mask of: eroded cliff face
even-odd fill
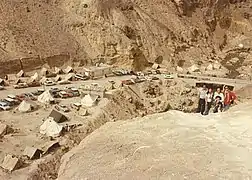
[[[73,1],[65,0],[40,0],[35,2],[31,0],[20,0],[14,1],[2,0],[0,3],[0,37],[1,41],[0,48],[0,59],[3,61],[27,57],[38,57],[42,58],[57,55],[65,54],[70,56],[69,61],[80,61],[84,64],[99,61],[103,61],[107,63],[130,67],[140,70],[149,65],[148,61],[162,63],[168,67],[182,66],[188,66],[192,64],[202,64],[216,60],[221,62],[228,55],[227,51],[236,47],[241,44],[248,48],[251,46],[251,3],[245,1],[213,0],[205,0],[201,1],[193,0],[173,0],[169,1],[161,0],[129,0],[125,1],[121,0],[77,0]],[[241,55],[249,65],[250,55],[249,51]],[[17,69],[8,68],[17,71]]]

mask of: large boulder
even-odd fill
[[[219,114],[212,114],[203,118],[203,117],[197,114],[187,114],[177,111],[170,111],[166,113],[153,115],[129,121],[120,121],[106,124],[84,139],[79,145],[63,156],[58,176],[58,180],[66,180],[83,179],[94,180],[98,179],[103,180],[125,180],[134,179],[138,180],[147,179],[210,179],[221,176],[224,179],[244,179],[245,175],[252,175],[251,171],[252,165],[248,157],[252,157],[252,152],[248,150],[252,148],[252,131],[246,131],[251,124],[252,115],[250,111],[252,104],[246,104],[235,107],[230,111]],[[240,139],[241,133],[243,138]],[[222,121],[224,117],[226,121]]]

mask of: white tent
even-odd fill
[[[32,76],[31,76],[29,80],[28,79],[28,83],[37,82],[39,81],[39,76],[37,72]]]
[[[65,80],[72,81],[74,80],[75,74],[73,73],[69,73],[71,74],[66,75]]]
[[[41,77],[42,76],[47,76],[45,75],[49,74],[49,72],[47,68],[43,67],[40,72]]]
[[[48,117],[40,127],[40,133],[49,137],[56,137],[60,136],[61,132],[62,132],[63,126],[62,126],[55,122],[53,118],[52,117]]]
[[[48,79],[49,78],[43,77],[42,78],[39,82],[40,84],[44,84]]]
[[[20,72],[15,75],[18,77],[24,77],[25,76],[25,72],[22,70],[20,71],[18,71]]]
[[[87,107],[91,107],[95,105],[96,105],[98,98],[98,96],[95,96],[88,94],[84,96],[81,100],[81,105]]]
[[[45,92],[38,96],[38,101],[41,103],[45,104],[49,104],[55,101],[53,97],[50,93],[49,90],[46,90]]]
[[[62,80],[62,76],[61,78],[58,74],[54,79],[55,82],[61,81]]]
[[[17,111],[24,113],[29,112],[37,108],[37,104],[29,100],[23,100],[20,105],[19,105],[17,109],[19,110]]]
[[[57,67],[55,67],[54,70],[55,70],[55,74],[62,74],[63,72],[63,70]]]
[[[75,70],[70,66],[68,66],[65,70],[64,68],[64,72],[67,73],[65,74],[73,72]]]

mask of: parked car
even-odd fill
[[[68,89],[67,87],[65,91],[71,94],[75,97],[81,96],[80,95],[80,93],[78,89],[74,87],[69,87]]]
[[[11,109],[11,107],[7,104],[9,103],[3,102],[5,101],[0,101],[0,109],[6,111]]]
[[[87,80],[90,78],[88,76],[80,74],[76,74],[75,77],[75,78],[79,80],[84,80],[82,81]]]
[[[59,95],[60,89],[56,87],[52,88],[50,90],[51,95],[55,98],[59,98],[60,96]]]
[[[17,85],[13,85],[14,88],[17,89],[25,88],[29,87],[27,83],[18,83]]]
[[[56,105],[55,108],[56,110],[64,112],[68,112],[71,110],[65,105]]]
[[[4,86],[0,86],[0,90],[4,90]]]
[[[169,74],[165,74],[164,77],[166,79],[174,79],[174,76]]]
[[[131,85],[135,83],[134,80],[130,79],[128,80],[124,80],[120,81],[123,83],[121,84],[127,85]]]
[[[48,80],[44,82],[44,85],[47,86],[51,86],[56,85],[56,83],[50,80]]]
[[[12,106],[17,105],[21,102],[16,99],[8,98],[8,97],[4,99],[4,102],[6,102],[10,105],[8,106]]]
[[[24,93],[25,97],[26,97],[34,101],[38,100],[37,99],[32,93]]]
[[[38,90],[31,92],[34,96],[38,96],[42,94],[45,90],[43,89],[38,89]]]
[[[69,94],[65,91],[60,91],[59,93],[59,97],[62,98],[68,98],[69,96]]]
[[[78,110],[80,109],[81,105],[80,103],[73,103],[72,105],[71,103],[71,108]]]

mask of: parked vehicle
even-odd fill
[[[64,112],[68,112],[71,110],[65,105],[56,105],[55,108],[56,110]]]
[[[120,81],[123,83],[121,84],[127,85],[131,85],[135,83],[134,80],[130,79],[128,80],[124,80]]]
[[[48,80],[44,82],[44,85],[47,86],[51,86],[56,85],[56,83],[50,80]]]
[[[18,83],[17,85],[13,85],[14,88],[17,89],[25,88],[29,87],[27,83]]]
[[[8,104],[8,103],[1,101],[0,102],[0,109],[4,110],[5,111],[12,109],[11,108]]]
[[[4,90],[4,86],[0,86],[0,90]]]
[[[10,105],[8,106],[12,106],[17,105],[21,102],[16,99],[8,98],[8,97],[4,99],[4,102],[6,102]]]
[[[65,91],[60,91],[59,93],[59,97],[62,98],[68,98],[69,96],[69,94]]]
[[[165,74],[164,77],[166,79],[174,79],[174,76],[169,74]]]
[[[81,96],[80,95],[80,93],[78,89],[74,87],[70,87],[65,90],[65,91],[71,94],[75,97]]]
[[[79,80],[84,80],[82,81],[87,80],[90,78],[88,76],[80,74],[76,74],[75,77],[75,78]]]
[[[24,93],[24,96],[34,101],[38,99],[31,93]]]
[[[71,103],[71,108],[78,110],[80,109],[81,105],[80,103],[73,103],[72,105]]]

